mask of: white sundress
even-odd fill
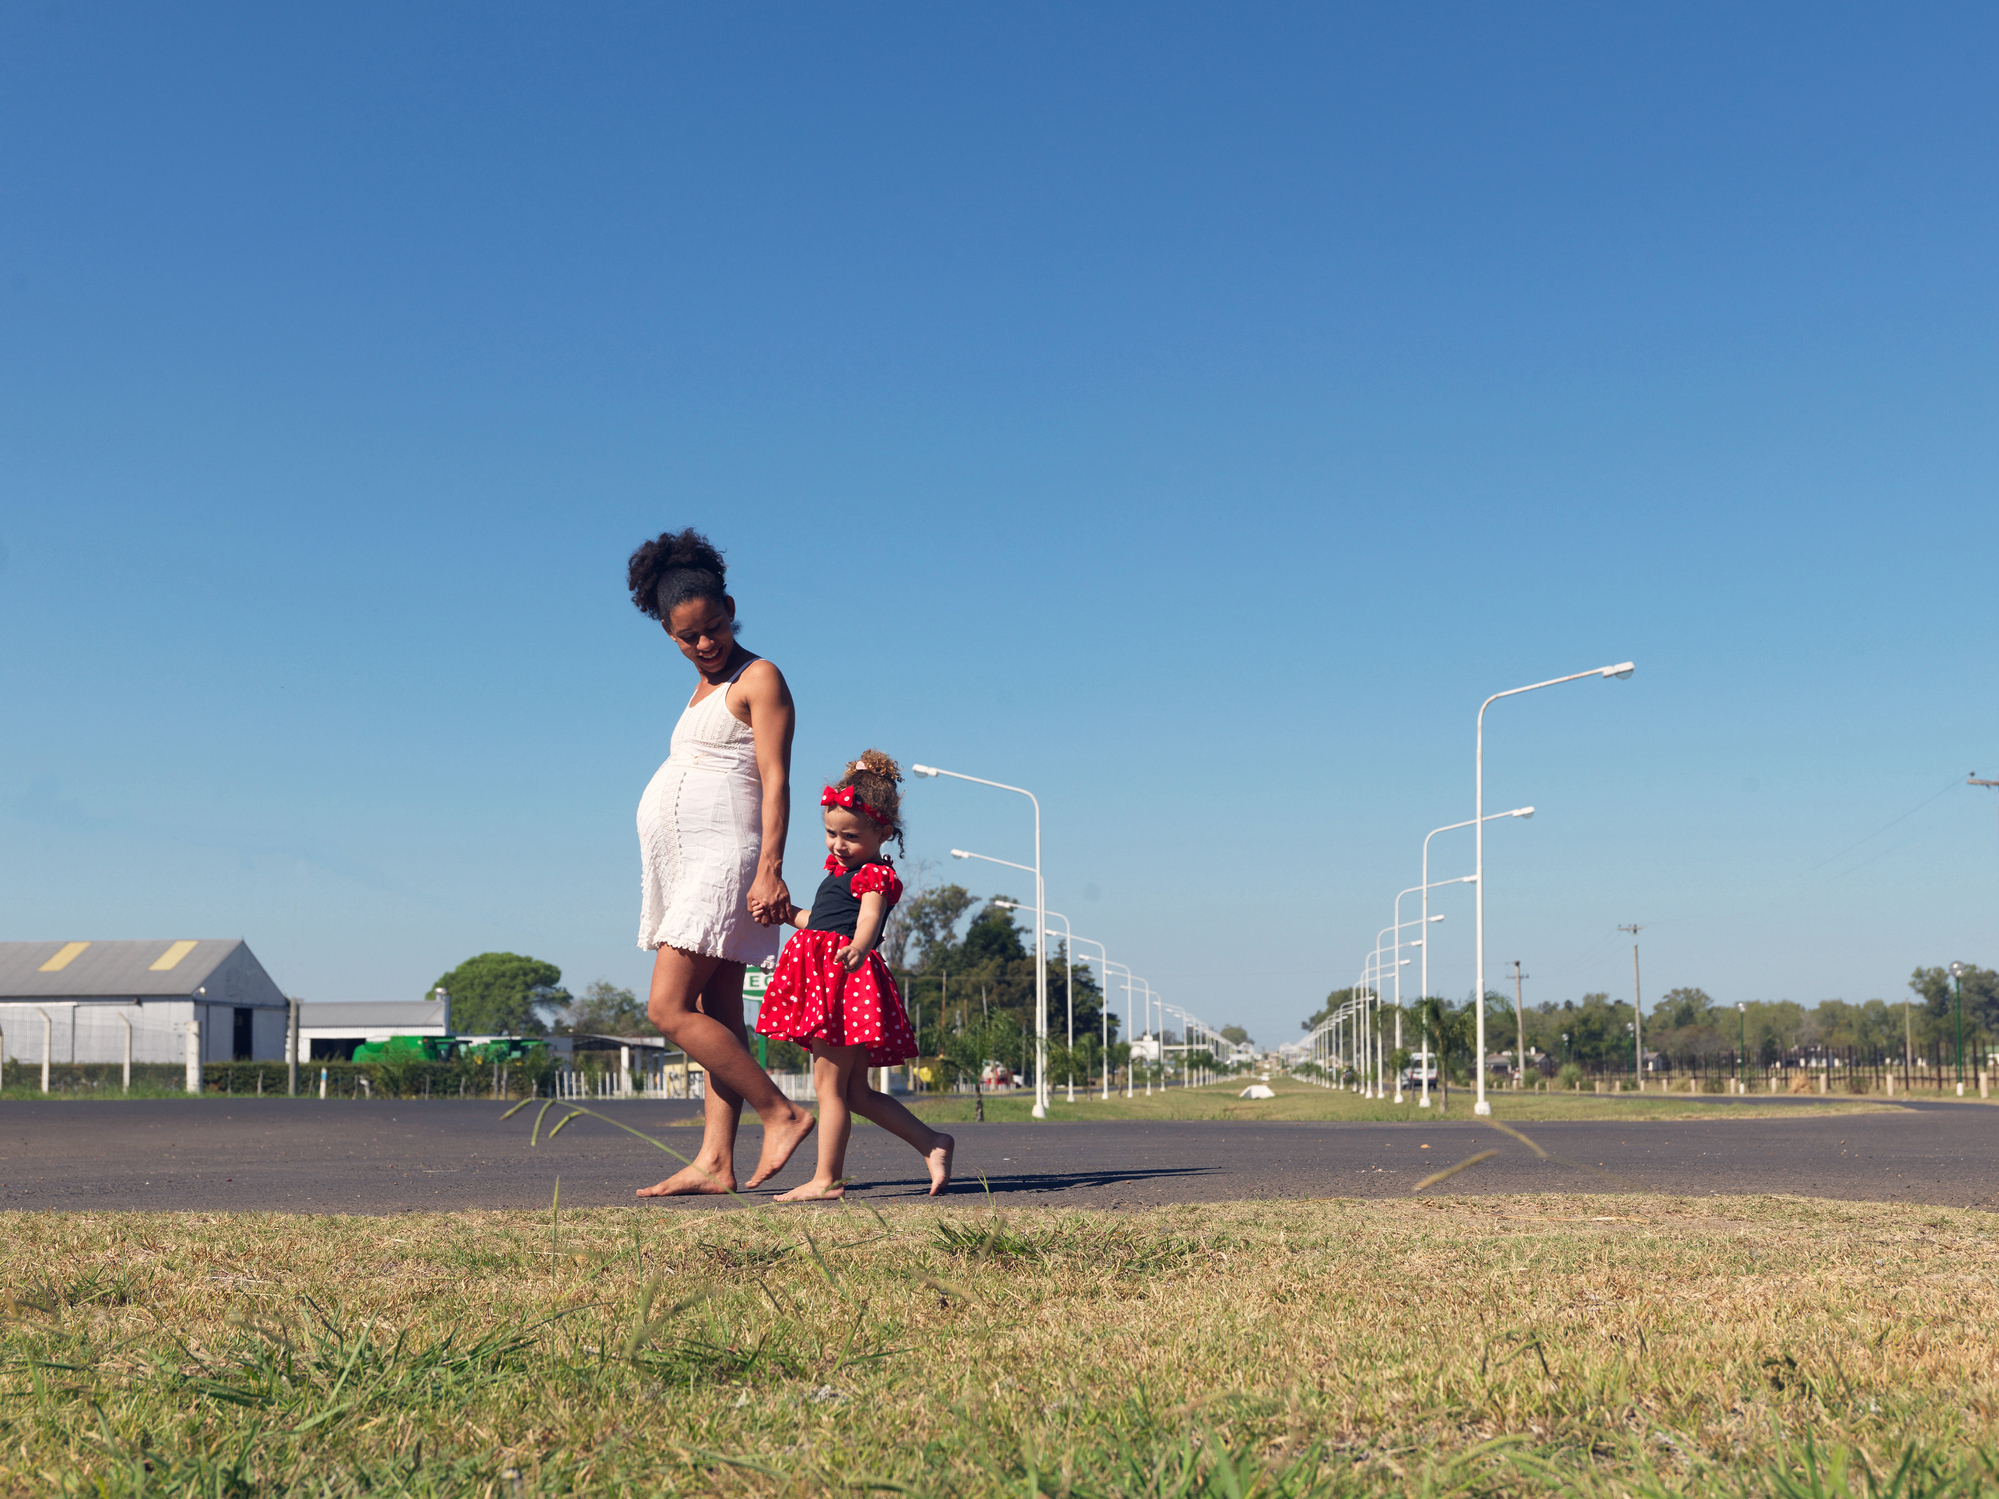
[[[747,897],[758,867],[762,831],[761,780],[757,770],[753,731],[727,709],[728,690],[750,663],[745,663],[720,687],[685,709],[672,733],[669,756],[646,786],[636,813],[642,865],[642,902],[638,946],[651,951],[663,946],[748,964],[759,964],[777,954],[779,929],[758,924],[748,913]]]

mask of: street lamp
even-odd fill
[[[1400,992],[1400,967],[1406,964],[1400,957],[1400,946],[1407,945],[1424,949],[1427,956],[1427,944],[1422,938],[1405,943],[1398,936],[1403,926],[1411,924],[1424,925],[1445,920],[1443,913],[1433,917],[1425,916],[1417,923],[1400,923],[1399,903],[1404,896],[1421,888],[1427,898],[1427,887],[1411,887],[1397,893],[1393,907],[1394,954],[1397,960],[1394,968],[1396,1019],[1395,1047],[1400,1050],[1403,1044],[1402,1027],[1402,1002]],[[1403,1103],[1400,1071],[1395,1076],[1395,1102]],[[1462,883],[1467,881],[1461,879],[1442,883]]]
[[[1100,1008],[1102,1031],[1103,1058],[1100,1068],[1100,1101],[1108,1101],[1108,989],[1110,962],[1103,944],[1087,937],[1071,937],[1070,941],[1098,946],[1100,955],[1098,962],[1104,978]],[[1073,1034],[1073,1005],[1070,1020]]]
[[[1027,796],[1034,810],[1034,863],[1032,867],[1036,889],[1036,1001],[1037,1015],[1036,1100],[1031,1113],[1035,1119],[1045,1118],[1047,1110],[1046,1056],[1047,1030],[1045,952],[1045,896],[1041,865],[1041,816],[1038,798],[1023,788],[939,768],[916,764],[910,768],[917,775],[933,778],[941,775]]]
[[[1963,1052],[1962,976],[1969,970],[1963,962],[1952,962],[1949,966],[1949,971],[1954,981],[1956,994],[1956,1072],[1957,1092],[1962,1097],[1964,1077]]]
[[[1127,965],[1106,960],[1104,965],[1107,990],[1109,971],[1114,968],[1120,970],[1125,976],[1125,989],[1127,1004],[1126,1029],[1128,1034],[1132,1034],[1132,984],[1143,980],[1137,980]],[[1108,1099],[1107,1084],[1108,1054],[1107,1025],[1106,1020],[1105,1044],[1106,1048],[1104,1099]],[[1127,1076],[1127,1098],[1132,1097],[1129,1050],[1128,1041]],[[1108,1006],[1108,995],[1106,991],[1106,1013]]]
[[[1428,891],[1433,885],[1428,880],[1428,851],[1430,840],[1439,832],[1456,830],[1472,825],[1472,819],[1432,829],[1425,837],[1422,847],[1422,916],[1428,920]],[[1532,818],[1536,809],[1532,805],[1486,816],[1481,821],[1489,821],[1505,818]],[[1419,1001],[1428,999],[1427,961],[1428,953],[1426,945],[1421,964],[1419,983]],[[1420,1107],[1429,1109],[1430,1105],[1427,1071],[1422,1079]],[[1461,880],[1436,882],[1438,885],[1475,882],[1475,877],[1467,877]],[[1434,1054],[1434,1041],[1431,1062],[1441,1072],[1440,1059]]]
[[[1592,676],[1607,680],[1629,678],[1635,670],[1635,663],[1624,662],[1496,693],[1484,700],[1476,719],[1475,776],[1475,1009],[1477,1096],[1473,1111],[1479,1116],[1491,1115],[1491,1106],[1485,1096],[1485,1021],[1483,952],[1484,946],[1483,917],[1484,892],[1482,856],[1483,852],[1483,719],[1485,711],[1496,700]]]
[[[1065,987],[1068,1015],[1067,1044],[1073,1060],[1074,1044],[1073,975],[1072,971],[1074,938],[1070,928],[1069,919],[1061,913],[1048,909],[1043,915],[1064,921],[1065,953]],[[1068,1073],[1067,1102],[1071,1104],[1075,1102],[1073,1070]],[[993,904],[1010,909],[1023,909],[1020,903],[997,899]]]

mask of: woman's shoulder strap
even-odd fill
[[[751,655],[730,674],[725,685],[737,682],[747,670],[754,665],[767,659],[760,656]]]

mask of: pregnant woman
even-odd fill
[[[699,681],[672,734],[669,756],[646,787],[637,812],[643,890],[639,945],[656,953],[647,1013],[659,1030],[705,1069],[704,1136],[694,1164],[637,1195],[644,1197],[733,1191],[735,1135],[745,1101],[764,1124],[761,1154],[751,1188],[775,1174],[814,1127],[813,1115],[785,1098],[748,1051],[741,996],[745,966],[777,954],[777,925],[792,908],[782,869],[789,814],[789,767],[795,711],[783,676],[773,664],[747,651],[735,638],[735,604],[723,587],[727,564],[705,537],[691,529],[646,542],[630,558],[627,577],[635,606],[658,622],[699,673]]]

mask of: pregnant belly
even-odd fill
[[[760,786],[737,776],[686,768],[667,762],[655,776],[640,803],[638,821],[641,840],[669,845],[680,859],[723,868],[755,862],[761,842]]]

